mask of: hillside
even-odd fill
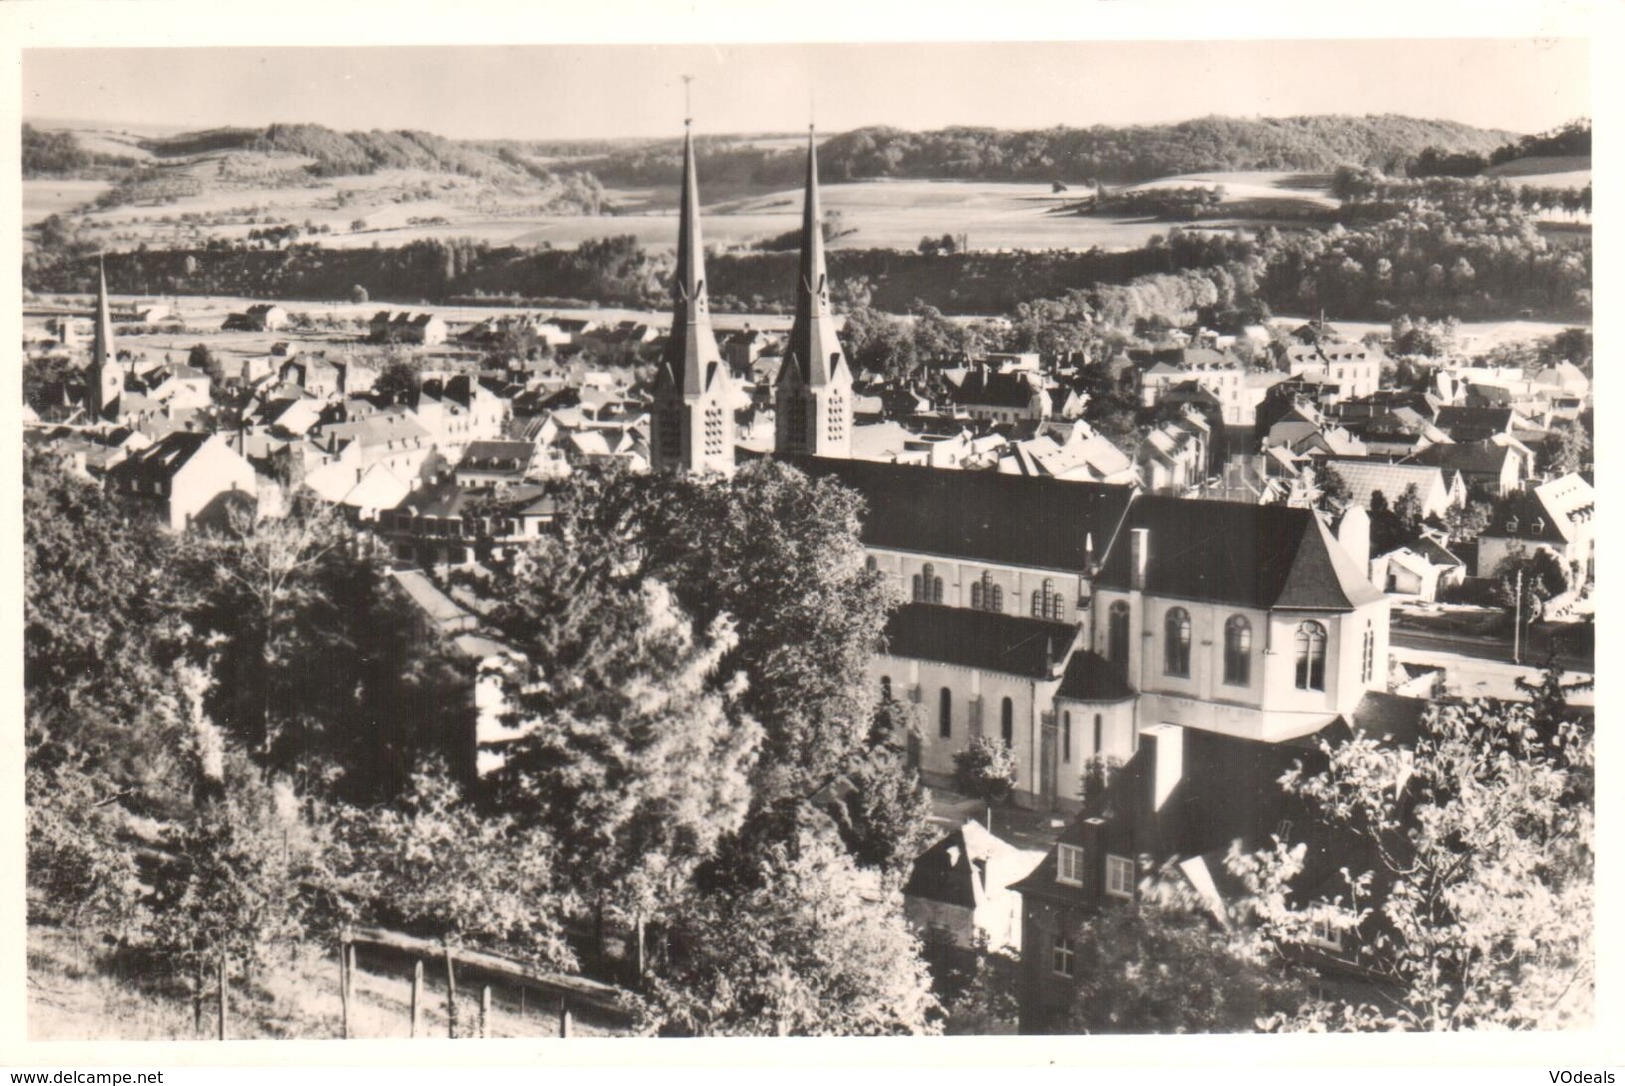
[[[1336,115],[1255,119],[1206,117],[1173,124],[1010,131],[963,127],[921,133],[875,126],[831,136],[820,145],[821,164],[829,180],[888,178],[1082,182],[1088,179],[1122,183],[1195,172],[1273,170],[1325,171],[1348,163],[1392,170],[1429,147],[1445,152],[1487,153],[1519,138],[1515,133],[1480,129],[1453,122],[1386,115],[1361,117]],[[234,127],[134,139],[135,156],[162,163],[222,152],[259,152],[308,158],[308,171],[319,176],[350,176],[392,169],[414,169],[493,179],[542,176],[564,169],[591,172],[606,184],[633,187],[676,183],[680,141],[458,141],[422,131],[340,132],[314,124],[275,124],[263,129]],[[769,135],[703,137],[697,141],[702,169],[709,185],[788,186],[799,180],[800,139]]]

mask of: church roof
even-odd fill
[[[913,603],[900,606],[887,623],[883,652],[889,655],[996,672],[1034,679],[1051,679],[1055,667],[1066,658],[1080,630],[1071,624],[937,604]]]
[[[1081,571],[1089,564],[1090,537],[1098,552],[1103,552],[1122,520],[1134,490],[1130,486],[890,464],[866,461],[797,457],[790,461],[813,477],[831,477],[865,496],[867,508],[863,518],[862,539],[867,546],[1005,565]]]
[[[1149,532],[1145,589],[1148,594],[1253,608],[1345,611],[1383,598],[1310,509],[1223,502],[1196,502],[1175,498],[1143,495],[1134,500],[1124,524],[1106,554],[1096,586],[1126,592],[1130,586],[1130,530],[1145,529]]]

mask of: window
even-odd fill
[[[1001,735],[1005,745],[1014,747],[1014,723],[1013,702],[1011,698],[1007,697],[1002,700],[1001,713]]]
[[[952,695],[949,688],[943,687],[940,692],[939,709],[939,735],[943,738],[950,738],[952,733]]]
[[[1107,880],[1106,891],[1109,895],[1120,897],[1132,898],[1134,890],[1134,866],[1132,861],[1121,856],[1108,855],[1106,867]]]
[[[1103,719],[1101,714],[1095,713],[1093,723],[1093,753],[1097,755],[1102,752],[1103,738]]]
[[[1071,885],[1082,885],[1084,850],[1076,846],[1061,844],[1058,848],[1057,882]]]
[[[1165,673],[1172,676],[1189,677],[1190,671],[1191,623],[1189,613],[1182,608],[1173,608],[1165,615]]]
[[[1296,653],[1295,684],[1298,689],[1324,691],[1325,684],[1326,630],[1319,622],[1307,621],[1299,626],[1295,637]]]
[[[1374,669],[1374,653],[1375,637],[1372,625],[1368,620],[1363,637],[1363,645],[1361,678],[1362,684],[1369,684],[1372,680]]]
[[[1320,917],[1312,920],[1308,942],[1330,949],[1340,951],[1342,947],[1342,932],[1330,917]]]
[[[1063,713],[1062,744],[1062,762],[1070,763],[1071,759],[1072,733],[1072,722],[1071,715],[1069,711]]]
[[[1045,579],[1040,590],[1032,592],[1031,609],[1032,617],[1046,619],[1053,621],[1064,621],[1064,605],[1062,597],[1055,589],[1053,579]]]
[[[913,601],[918,602],[941,603],[943,598],[943,585],[941,577],[936,575],[933,564],[926,563],[919,574],[913,576]]]
[[[972,584],[971,593],[971,605],[973,609],[996,612],[1003,612],[1003,598],[1002,587],[993,582],[990,572],[984,571],[978,581]]]
[[[877,559],[872,555],[866,557],[866,570],[872,572],[877,570]]]
[[[1251,629],[1249,621],[1243,615],[1233,615],[1226,622],[1224,637],[1224,652],[1223,681],[1227,684],[1245,686],[1250,684]]]
[[[1129,662],[1129,605],[1123,601],[1117,601],[1112,604],[1109,610],[1108,627],[1108,656],[1110,660],[1126,670]]]
[[[1074,973],[1076,951],[1073,941],[1066,936],[1055,935],[1052,942],[1052,970],[1057,975],[1069,978],[1073,977]]]

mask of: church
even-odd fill
[[[909,754],[929,784],[949,783],[956,755],[978,736],[997,736],[1013,750],[1017,765],[1016,802],[1046,810],[1076,812],[1089,759],[1132,760],[1146,735],[1157,735],[1165,758],[1188,730],[1271,746],[1299,742],[1337,725],[1353,727],[1371,695],[1386,691],[1390,605],[1312,509],[1155,497],[1134,486],[904,466],[851,459],[852,374],[835,328],[825,262],[815,142],[809,137],[795,314],[776,388],[775,452],[809,474],[836,479],[865,497],[863,540],[871,568],[884,572],[898,602],[871,668],[876,693],[913,707]],[[692,136],[686,132],[672,332],[657,379],[654,452],[656,469],[729,472],[735,456],[727,402],[729,375],[710,325],[701,247],[697,182]]]

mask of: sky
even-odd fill
[[[338,129],[417,128],[456,138],[555,139],[668,136],[681,129],[684,75],[691,76],[695,131],[725,133],[791,132],[805,127],[810,115],[827,132],[877,124],[920,130],[959,124],[1011,128],[1169,122],[1212,114],[1240,116],[1391,112],[1522,132],[1542,131],[1591,112],[1589,44],[1580,38],[1480,40],[1107,42],[773,45],[669,45],[24,49],[22,117],[185,128],[309,121]]]

